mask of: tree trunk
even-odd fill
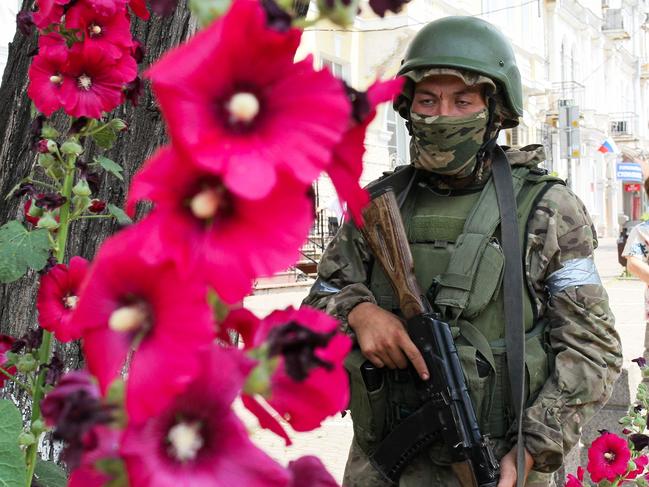
[[[27,72],[37,43],[36,34],[26,37],[17,32],[10,46],[7,64],[0,88],[0,178],[0,225],[22,214],[23,198],[4,199],[10,190],[29,173],[36,160],[36,155],[30,146],[30,102],[26,93],[28,82]],[[122,165],[124,169],[124,183],[107,173],[103,178],[99,198],[121,207],[131,178],[142,163],[157,147],[165,143],[164,126],[147,82],[146,89],[138,107],[127,106],[119,109],[115,116],[122,118],[130,125],[128,131],[121,134],[115,146],[106,156]],[[162,19],[154,15],[149,21],[144,22],[134,17],[133,32],[145,47],[146,51],[142,67],[143,71],[165,51],[183,41],[194,28],[190,18],[186,0],[181,0],[173,15]],[[0,285],[0,333],[20,336],[37,325],[35,302],[38,286],[38,273],[30,272],[18,281],[7,285]],[[91,259],[102,241],[117,229],[117,225],[110,219],[87,219],[74,222],[71,229],[66,256],[78,255]],[[67,366],[77,366],[79,359],[77,346],[67,347],[65,359]],[[94,149],[89,143],[84,159],[92,160]],[[23,9],[31,7],[33,0],[23,0]],[[54,122],[61,122],[64,118],[54,116]]]

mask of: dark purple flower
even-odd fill
[[[304,456],[288,463],[288,469],[292,476],[291,480],[288,487],[338,487],[337,483],[322,463],[320,459],[314,456]]]
[[[629,440],[633,443],[635,451],[640,451],[648,446],[649,446],[649,436],[642,434],[633,434],[629,436]]]
[[[381,17],[384,17],[387,11],[391,11],[395,13],[400,12],[403,6],[411,0],[369,0],[370,6],[375,13]]]
[[[52,386],[56,385],[60,378],[63,373],[64,363],[61,358],[59,353],[55,352],[50,362],[47,366],[46,382],[45,383]]]
[[[343,82],[346,92],[352,107],[352,118],[358,123],[362,123],[370,113],[372,109],[366,92],[360,92]]]
[[[87,209],[92,213],[101,213],[106,207],[106,202],[103,201],[98,199],[93,199],[90,204],[89,208]]]
[[[20,198],[26,195],[32,196],[37,193],[36,192],[36,186],[35,186],[31,183],[22,183],[18,188],[14,194],[15,198]]]
[[[86,125],[88,121],[88,118],[84,117],[79,117],[71,123],[68,133],[69,134],[76,134],[80,132]]]
[[[36,195],[35,202],[36,206],[50,211],[54,210],[60,207],[65,204],[67,200],[64,196],[57,192],[50,192],[46,193],[40,193]]]
[[[172,14],[176,7],[177,0],[150,0],[150,4],[151,10],[155,13],[160,16],[166,16]]]
[[[43,335],[43,329],[39,327],[35,329],[30,330],[17,340],[14,343],[11,350],[12,352],[17,353],[24,349],[28,351],[35,350],[39,348],[41,344]]]
[[[126,98],[134,107],[138,106],[139,99],[142,95],[144,91],[144,85],[140,77],[138,75],[134,80],[126,84],[124,88],[124,94]]]
[[[18,13],[16,19],[17,27],[20,32],[25,36],[29,36],[34,30],[35,24],[33,20],[33,13],[29,11],[23,10]]]
[[[280,7],[275,0],[262,0],[261,4],[266,14],[267,24],[268,27],[279,32],[288,32],[292,26],[292,19],[291,15]]]
[[[644,368],[646,366],[647,362],[645,358],[643,357],[639,357],[631,360],[633,361],[631,362],[635,362],[640,368]]]
[[[97,385],[86,371],[73,371],[63,376],[59,381],[57,387],[48,394],[41,402],[41,411],[47,425],[54,426],[53,438],[67,442],[63,453],[64,459],[70,468],[74,468],[78,465],[84,450],[84,436],[96,425],[109,423],[113,419],[110,408],[101,403],[99,389]]]
[[[48,273],[54,266],[58,264],[58,262],[55,256],[50,252],[50,256],[49,256],[46,264],[45,267],[38,272],[41,276]]]
[[[139,39],[133,37],[132,41],[131,54],[132,56],[138,64],[142,62],[144,58],[146,50],[145,51],[145,46],[141,43]]]

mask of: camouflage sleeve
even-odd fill
[[[345,333],[352,333],[347,323],[347,316],[354,306],[363,302],[377,303],[374,297],[368,288],[367,283],[372,258],[360,233],[353,224],[348,222],[344,224],[326,249],[318,266],[318,277],[302,304],[311,306],[325,311],[338,319]]]
[[[555,185],[548,190],[537,206],[528,224],[528,243],[526,251],[526,273],[537,294],[539,317],[547,322],[549,342],[554,359],[553,371],[533,404],[524,411],[523,427],[526,447],[535,459],[534,469],[543,472],[555,471],[562,464],[564,457],[579,439],[582,427],[608,400],[622,365],[622,358],[620,338],[614,327],[614,317],[609,307],[607,295],[594,265],[593,252],[597,245],[596,235],[590,218],[583,204],[570,190],[561,185]]]

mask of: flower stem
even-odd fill
[[[71,220],[89,219],[106,218],[114,218],[114,216],[112,215],[83,215],[75,217]]]
[[[60,225],[58,229],[56,254],[55,255],[58,263],[62,263],[64,259],[70,221],[70,209],[72,190],[75,172],[75,158],[71,157],[66,161],[65,170],[65,177],[62,190],[62,194],[67,200],[60,210]],[[42,366],[34,385],[32,407],[31,422],[41,418],[40,403],[43,397],[46,374],[46,368]],[[38,438],[35,443],[29,446],[26,452],[26,458],[27,478],[26,487],[31,487],[38,451]],[[43,338],[38,354],[40,364],[44,365],[49,361],[52,345],[52,335],[49,331],[44,331]]]
[[[5,369],[1,367],[0,368],[0,374],[2,374],[12,381],[14,383],[23,389],[31,395],[32,391],[30,387],[26,384],[23,382],[19,380]]]

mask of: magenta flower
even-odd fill
[[[234,349],[226,350],[213,345],[200,353],[201,370],[194,380],[180,396],[157,416],[150,417],[140,425],[129,424],[124,435],[121,450],[122,457],[125,461],[131,485],[141,487],[179,487],[183,486],[202,487],[212,486],[285,487],[289,479],[288,473],[263,452],[252,444],[245,428],[231,408],[232,402],[240,391],[243,380],[254,365]]]
[[[73,256],[69,265],[57,264],[46,274],[42,276],[37,299],[37,307],[39,314],[39,323],[41,327],[55,334],[57,339],[64,342],[79,339],[81,335],[75,332],[69,325],[69,321],[77,304],[79,292],[88,267],[88,261],[78,256]]]
[[[590,474],[591,478],[594,482],[599,482],[604,479],[612,482],[618,477],[626,473],[631,454],[626,440],[614,434],[606,432],[593,441],[588,451],[588,459],[587,470]]]
[[[59,23],[63,14],[63,6],[69,3],[71,0],[36,0],[37,11],[34,12],[33,16],[33,20],[36,26],[40,29],[44,29],[50,25],[55,23]]]
[[[13,375],[15,374],[17,370],[15,366],[13,366],[6,368],[5,364],[7,360],[6,356],[6,352],[10,351],[12,347],[16,340],[12,336],[4,335],[0,334],[0,366],[10,374]],[[8,377],[0,372],[0,388],[2,388],[4,384]]]
[[[305,307],[299,309],[289,308],[277,311],[255,324],[253,315],[244,309],[231,312],[223,327],[237,330],[241,333],[246,349],[267,345],[269,358],[279,357],[278,367],[272,375],[269,387],[256,391],[262,393],[268,404],[287,420],[296,431],[309,431],[317,428],[325,418],[342,410],[347,406],[349,397],[348,378],[343,366],[344,359],[351,347],[351,341],[347,336],[337,332],[338,322],[329,315],[311,308]],[[243,395],[244,403],[260,420],[260,424],[288,440],[277,420],[263,411],[263,407],[250,395]]]
[[[362,224],[362,216],[361,211],[369,200],[368,192],[359,186],[359,181],[363,168],[363,155],[365,151],[365,135],[368,127],[376,115],[376,106],[380,103],[390,100],[401,91],[404,80],[402,77],[385,82],[375,82],[368,90],[366,94],[356,92],[352,93],[355,98],[352,102],[354,109],[352,123],[339,144],[335,147],[331,164],[327,167],[327,171],[338,194],[341,201],[347,202],[347,207],[357,224]]]
[[[129,2],[129,0],[82,0],[85,2],[94,10],[100,15],[106,17],[113,16],[117,12],[124,11],[126,6]]]
[[[298,28],[281,33],[267,27],[264,10],[256,0],[235,0],[227,14],[193,37],[189,42],[166,55],[148,71],[172,138],[198,166],[219,175],[228,189],[238,195],[253,199],[266,197],[277,182],[280,170],[288,171],[306,186],[312,182],[331,159],[331,151],[342,136],[350,109],[341,84],[327,71],[314,72],[311,58],[294,64],[293,59],[301,37]]]
[[[268,275],[286,268],[296,260],[300,247],[306,238],[311,222],[312,205],[306,194],[306,188],[291,178],[280,175],[282,186],[263,199],[249,200],[239,197],[228,191],[216,175],[187,163],[173,147],[166,147],[153,156],[133,180],[127,200],[127,212],[133,214],[137,200],[148,199],[156,204],[149,217],[140,223],[140,245],[149,259],[172,259],[183,273],[204,278],[216,291],[223,300],[230,304],[241,300],[251,288],[252,280],[261,275]],[[258,176],[250,174],[251,181]]]
[[[135,422],[141,421],[163,409],[191,380],[198,369],[197,349],[210,343],[215,336],[210,307],[206,303],[206,288],[195,280],[184,281],[171,264],[153,265],[144,261],[137,250],[142,236],[138,227],[132,227],[104,242],[89,271],[87,282],[80,295],[77,308],[70,322],[83,337],[83,348],[89,370],[97,377],[102,393],[122,371],[128,354],[136,346],[128,371],[126,408],[130,419]]]
[[[135,15],[144,20],[148,20],[150,18],[150,14],[147,8],[146,4],[146,0],[129,0],[129,6]]]
[[[577,477],[569,473],[566,480],[565,487],[583,487],[584,474],[584,470],[580,465],[577,470]]]
[[[67,487],[104,487],[113,477],[95,467],[96,462],[102,461],[119,459],[119,445],[121,437],[121,431],[105,426],[97,426],[84,435],[83,448],[83,452],[80,465],[71,472]]]
[[[338,484],[324,466],[319,458],[312,456],[303,456],[296,460],[289,462],[288,469],[292,476],[291,481],[287,487],[338,487]]]
[[[28,76],[30,81],[27,92],[37,109],[48,117],[62,106],[61,99],[61,89],[63,81],[63,71],[68,59],[68,50],[62,37],[55,32],[45,36],[39,36],[39,52],[33,59],[28,72]]]
[[[102,113],[111,111],[123,101],[123,86],[137,77],[137,65],[131,55],[125,55],[117,60],[95,43],[76,43],[70,50],[70,54],[62,72],[63,79],[60,91],[61,102],[67,114],[78,117],[100,118]]]
[[[633,459],[636,469],[629,472],[625,478],[626,480],[630,480],[634,479],[643,473],[645,468],[649,462],[649,458],[647,455],[643,455]]]
[[[125,9],[117,10],[112,16],[102,16],[88,4],[82,2],[74,5],[66,12],[66,28],[79,30],[84,39],[84,43],[96,46],[105,51],[115,59],[121,58],[125,53],[129,53],[133,43],[130,27],[129,17]]]

